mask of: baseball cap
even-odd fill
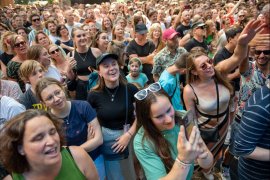
[[[145,24],[141,23],[140,23],[136,25],[135,28],[135,32],[140,34],[144,34],[148,32],[148,30]]]
[[[201,22],[197,22],[192,25],[192,29],[195,29],[199,27],[205,26],[205,23]]]
[[[163,37],[164,40],[169,40],[173,38],[180,33],[177,32],[173,29],[166,29],[163,33],[162,37]]]
[[[117,60],[118,60],[118,56],[115,54],[109,53],[105,53],[101,55],[97,58],[96,63],[96,67],[97,67],[106,59],[111,58]]]

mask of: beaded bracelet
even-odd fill
[[[182,161],[181,161],[177,156],[175,160],[178,164],[179,165],[183,168],[182,169],[190,168],[189,167],[193,164],[191,163],[186,163]]]

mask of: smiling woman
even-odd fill
[[[94,165],[91,159],[82,148],[73,146],[67,148],[63,147],[64,143],[64,139],[61,128],[61,121],[54,116],[45,111],[33,110],[27,110],[27,111],[16,116],[5,124],[0,137],[1,142],[0,149],[0,156],[4,166],[6,167],[8,171],[12,173],[12,179],[40,179],[45,177],[49,179],[69,179],[67,178],[76,179],[98,179],[97,173]],[[12,143],[12,146],[8,145]],[[91,171],[88,171],[90,167]],[[11,177],[7,178],[11,180]]]

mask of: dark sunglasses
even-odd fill
[[[258,55],[260,55],[262,53],[265,55],[270,55],[270,50],[255,50],[255,54]]]
[[[25,41],[21,41],[21,42],[14,44],[15,49],[16,48],[20,48],[18,47],[23,46],[27,43]]]
[[[205,62],[201,67],[201,68],[203,71],[207,69],[208,67],[208,66]],[[213,60],[211,59],[210,59],[206,62],[211,65],[213,64]]]
[[[59,49],[56,49],[52,51],[51,50],[50,54],[56,54],[54,53],[59,52]]]
[[[35,21],[40,21],[40,18],[36,18],[38,19],[34,19],[31,21],[37,22]]]
[[[205,26],[200,26],[198,27],[196,28],[198,29],[205,29]]]

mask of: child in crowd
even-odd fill
[[[27,60],[23,62],[19,70],[19,74],[21,78],[25,83],[29,83],[30,84],[30,88],[27,89],[24,94],[23,94],[19,97],[18,101],[25,106],[26,109],[42,109],[46,110],[46,107],[42,104],[41,104],[39,99],[36,97],[35,92],[35,87],[37,83],[40,79],[44,77],[45,71],[44,73],[44,68],[38,61],[32,60]]]
[[[126,77],[128,82],[131,83],[138,83],[141,87],[145,87],[145,86],[148,81],[148,80],[147,76],[143,73],[142,72],[142,64],[139,58],[135,57],[129,61],[128,67],[129,73]]]

